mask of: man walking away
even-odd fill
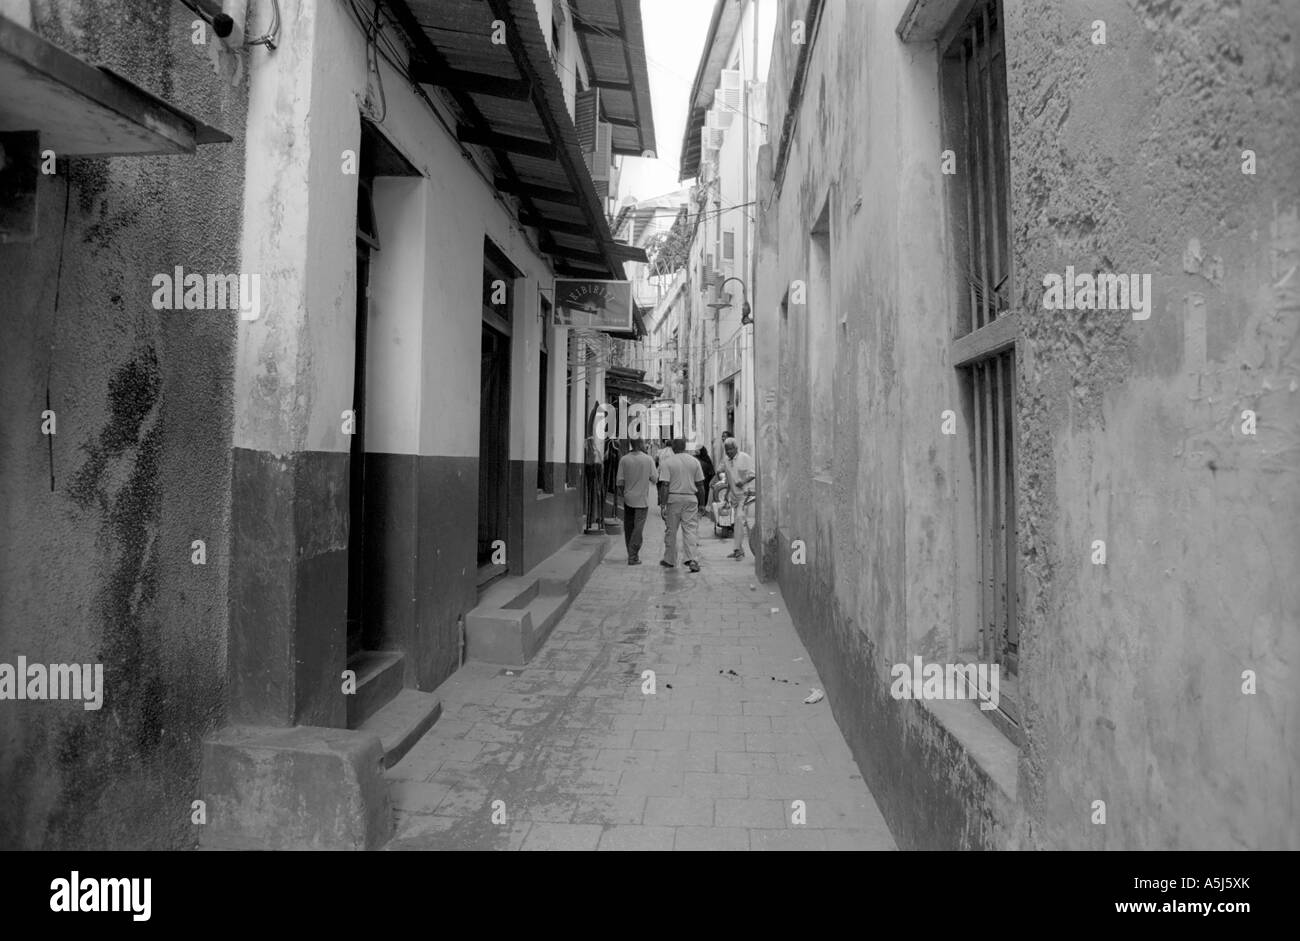
[[[659,501],[662,514],[666,520],[665,555],[660,564],[670,569],[676,565],[678,528],[682,531],[683,552],[688,570],[696,574],[700,569],[697,559],[698,508],[704,497],[704,476],[698,460],[685,452],[685,439],[677,438],[672,440],[672,454],[661,461],[659,472]]]
[[[645,440],[640,438],[632,440],[632,449],[620,459],[617,469],[616,483],[618,494],[623,498],[623,511],[624,533],[629,565],[640,565],[639,553],[642,543],[642,535],[648,511],[648,498],[650,485],[657,483],[658,476],[653,459],[645,452]]]
[[[743,547],[747,536],[748,516],[745,504],[747,496],[753,492],[753,483],[756,476],[752,457],[739,449],[735,438],[728,438],[724,443],[725,458],[722,466],[726,475],[729,499],[735,510],[734,534],[735,548],[728,558],[743,560],[745,555]]]

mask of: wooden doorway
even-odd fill
[[[509,561],[509,460],[512,309],[518,272],[494,244],[485,239],[484,248],[480,373],[480,429],[477,556],[480,585],[506,573]]]

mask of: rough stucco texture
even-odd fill
[[[1026,322],[1022,375],[1020,540],[1027,580],[1023,669],[1030,748],[1022,764],[1022,789],[1045,843],[1104,848],[1299,848],[1297,663],[1300,659],[1300,582],[1294,577],[1300,552],[1300,366],[1296,344],[1300,315],[1300,75],[1296,70],[1300,6],[1284,0],[1091,3],[1085,15],[1039,0],[1007,4],[1014,236]],[[1039,302],[1043,275],[1075,269],[1151,273],[1155,295],[1150,320],[1135,323],[1127,312],[1045,311]],[[1098,798],[1107,802],[1107,826],[1091,825],[1085,809]],[[1107,45],[1093,45],[1087,37],[1094,19],[1106,21]],[[1094,539],[1107,542],[1105,566],[1090,563]],[[1242,435],[1242,411],[1258,415],[1258,434]],[[1242,671],[1257,675],[1258,695],[1242,695]],[[1242,174],[1243,149],[1256,152],[1257,174]]]
[[[1300,80],[1295,65],[1300,6],[1292,2],[1098,2],[1084,10],[1046,0],[1006,0],[1014,301],[1023,318],[1018,349],[1018,520],[1023,748],[956,745],[963,735],[919,703],[893,701],[885,692],[891,663],[951,658],[973,631],[971,467],[967,439],[938,436],[942,410],[970,417],[948,354],[960,297],[947,204],[937,60],[932,44],[902,45],[894,31],[907,0],[866,4],[829,0],[814,43],[782,182],[760,191],[758,317],[760,448],[763,538],[797,625],[827,685],[827,696],[901,847],[1300,848],[1297,751],[1300,584],[1300,376],[1295,338],[1300,319]],[[1128,311],[1044,311],[1042,277],[1077,270],[1152,274],[1151,319],[1135,322]],[[810,232],[829,205],[830,310],[782,302],[788,286],[811,275]],[[799,46],[777,39],[768,94],[774,167]],[[818,481],[809,466],[813,401],[833,409],[834,467]],[[810,338],[815,330],[836,330],[833,380],[820,400]],[[778,23],[804,16],[805,0],[784,0]],[[1240,433],[1244,409],[1257,412],[1258,435]],[[1242,671],[1255,670],[1258,695],[1242,695]],[[1093,20],[1107,21],[1107,45],[1092,45]],[[807,542],[807,565],[792,564],[792,540]],[[1241,173],[1244,149],[1256,151],[1258,174]],[[1106,565],[1091,564],[1094,539],[1107,542]],[[1093,801],[1107,801],[1106,825],[1092,824]]]
[[[200,740],[224,718],[231,391],[236,314],[226,311],[155,311],[151,305],[153,275],[182,264],[189,271],[237,273],[243,147],[237,142],[203,147],[193,156],[60,160],[60,175],[40,178],[37,241],[0,246],[0,295],[7,299],[6,336],[0,355],[0,391],[6,404],[0,432],[0,662],[103,663],[105,692],[102,710],[86,711],[79,702],[0,702],[0,848],[175,848],[194,844],[189,806],[198,794]],[[243,124],[242,63],[234,54],[191,44],[189,11],[167,0],[122,4],[63,1],[34,3],[34,29],[92,63],[104,64],[214,126],[240,138]],[[57,416],[51,493],[48,439],[39,433],[48,371],[50,403]],[[206,542],[206,565],[191,564],[191,542]],[[61,277],[56,284],[66,191],[69,195]]]

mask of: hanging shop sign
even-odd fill
[[[632,285],[630,281],[555,279],[554,325],[612,332],[633,331],[633,314]]]

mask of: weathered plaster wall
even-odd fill
[[[965,441],[940,435],[940,413],[961,407],[957,375],[946,363],[953,305],[948,286],[948,250],[938,163],[937,78],[933,55],[900,44],[893,30],[906,0],[875,4],[827,3],[816,40],[782,186],[772,207],[760,215],[758,323],[761,488],[765,494],[760,536],[824,680],[833,709],[901,845],[920,847],[996,845],[1003,822],[987,820],[978,806],[991,785],[986,771],[962,753],[946,727],[918,702],[896,702],[888,697],[889,666],[913,658],[948,659],[954,626],[961,616],[955,557],[962,537],[956,493],[968,460]],[[786,3],[779,11],[768,102],[772,131],[758,198],[764,207],[798,51],[788,24],[805,16],[806,3]],[[810,258],[810,234],[824,207],[829,209],[830,243],[829,310],[822,308]],[[810,461],[815,412],[827,414],[834,455],[829,475],[814,477]],[[809,354],[819,342],[817,331],[826,331],[833,375],[809,368]],[[785,294],[797,280],[805,283],[809,304],[792,303]],[[793,563],[793,541],[806,544],[807,564]]]
[[[1294,576],[1300,552],[1300,369],[1296,343],[1300,309],[1300,74],[1295,70],[1300,7],[1288,2],[1094,3],[1085,14],[1027,0],[1008,4],[1014,224],[1018,295],[1026,312],[1021,397],[1021,545],[1026,573],[1024,674],[1031,745],[1022,767],[1022,788],[1044,843],[1094,847],[1299,848],[1300,840],[1297,664],[1300,660],[1300,585]],[[1069,264],[1079,269],[1151,273],[1154,295],[1150,320],[1135,322],[1124,312],[1042,310],[1041,278]],[[1088,807],[1097,798],[1107,802],[1107,826],[1090,825]],[[1258,413],[1258,434],[1241,434],[1242,410]],[[1242,695],[1242,670],[1257,672],[1258,695]],[[1092,540],[1106,540],[1106,566],[1091,565]],[[1106,21],[1107,45],[1091,44],[1092,21]],[[1244,149],[1257,153],[1257,174],[1241,173]]]
[[[150,278],[177,265],[214,274],[240,271],[239,242],[246,88],[236,55],[190,44],[190,12],[166,0],[116,5],[83,0],[34,3],[32,26],[46,38],[94,63],[102,63],[236,138],[234,143],[204,146],[193,156],[60,160],[60,175],[40,177],[37,241],[0,246],[0,295],[7,299],[6,335],[0,351],[0,392],[6,404],[0,430],[0,661],[103,663],[106,690],[102,709],[88,712],[75,702],[0,702],[0,848],[179,848],[194,843],[189,804],[198,793],[200,739],[224,717],[232,373],[237,315],[226,311],[154,311]],[[57,415],[51,492],[48,440],[39,433],[48,371],[51,406]],[[206,542],[207,565],[191,565],[191,540]],[[55,278],[63,240],[63,277]]]
[[[1028,744],[1020,753],[969,704],[896,702],[887,695],[889,665],[914,657],[947,660],[972,627],[969,439],[939,435],[941,411],[964,412],[956,372],[947,361],[957,306],[941,154],[936,55],[932,45],[904,46],[893,31],[907,2],[831,2],[816,39],[784,181],[761,220],[759,294],[761,538],[851,746],[901,845],[923,847],[1094,846],[1112,848],[1296,847],[1296,586],[1290,578],[1298,554],[1296,372],[1297,143],[1294,4],[1139,4],[1137,15],[1117,1],[1067,15],[1057,3],[1007,1],[1016,298],[1026,318],[1020,354],[1019,540],[1023,564],[1021,672]],[[835,462],[828,482],[810,479],[809,325],[821,312],[780,303],[790,282],[808,275],[808,233],[830,193],[833,327],[837,332],[833,390]],[[1134,323],[1126,312],[1043,312],[1041,278],[1066,267],[1153,273],[1156,299],[1151,320]],[[759,198],[765,207],[798,47],[780,37],[808,5],[799,0],[782,4],[769,88],[772,139]],[[1090,45],[1092,19],[1108,20],[1108,46]],[[1240,151],[1257,150],[1261,173],[1242,176]],[[1090,565],[1091,539],[1107,539],[1107,566]],[[1257,671],[1260,695],[1241,696],[1241,670]],[[1240,412],[1258,411],[1259,435],[1242,437]],[[1108,801],[1106,827],[1089,823],[1093,799]],[[807,540],[808,565],[791,564],[791,540]]]

